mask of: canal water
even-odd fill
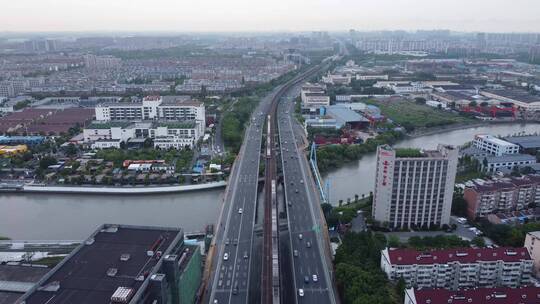
[[[328,185],[330,201],[335,205],[342,199],[345,203],[349,197],[352,201],[357,193],[361,198],[362,194],[367,196],[374,188],[374,184],[376,156],[374,152],[363,157],[358,161],[349,163],[339,169],[331,171],[323,176],[324,182]],[[462,145],[472,140],[476,134],[488,134],[500,136],[523,134],[540,133],[540,124],[527,123],[529,124],[502,124],[450,131],[444,133],[407,139],[399,142],[395,147],[408,147],[415,148],[432,149],[436,148],[438,144]]]
[[[154,195],[103,195],[39,194],[0,194],[0,235],[16,239],[39,240],[77,240],[84,239],[100,225],[104,223],[182,227],[186,232],[203,230],[207,224],[212,224],[216,222],[221,208],[223,190],[216,190]]]
[[[112,196],[98,195],[35,194],[0,194],[0,236],[6,236],[16,239],[39,240],[75,240],[84,239],[99,225],[106,223],[169,226],[181,227],[188,231],[200,231],[208,224],[216,223],[221,207],[223,190],[188,192],[175,194]],[[323,176],[330,186],[330,198],[333,203],[349,198],[354,199],[354,195],[368,195],[374,188],[375,154],[364,155],[361,160],[348,164]],[[472,140],[474,135],[482,133],[505,136],[523,132],[528,133],[540,132],[540,124],[505,124],[460,130],[404,140],[395,145],[401,147],[435,148],[439,143],[461,145]]]

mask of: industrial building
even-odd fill
[[[330,105],[330,97],[326,93],[326,87],[323,85],[307,83],[301,87],[301,93],[302,109],[306,110],[310,112],[318,111],[322,107]]]
[[[319,115],[313,116],[306,115],[304,125],[306,127],[328,128],[339,129],[346,126],[352,129],[361,129],[369,126],[370,120],[359,114],[345,105],[339,104],[341,105],[334,105],[326,107],[321,107],[319,111]]]
[[[198,246],[189,246],[184,243],[184,234],[181,228],[172,228],[131,226],[105,224],[99,228],[67,257],[46,275],[22,297],[22,303],[28,304],[59,303],[94,304],[127,303],[136,304],[143,303],[162,304],[195,303],[201,279],[201,258]]]
[[[149,138],[154,139],[154,148],[168,149],[172,148],[181,149],[186,147],[193,148],[198,140],[204,135],[201,131],[200,121],[191,120],[193,121],[181,121],[177,122],[171,121],[142,121],[133,123],[122,121],[96,122],[84,128],[83,133],[83,138],[86,143],[91,143],[93,148],[99,149],[108,148],[120,148],[121,143],[128,143],[134,140],[143,140]]]
[[[373,217],[380,225],[392,228],[426,227],[439,226],[449,223],[451,206],[458,159],[458,149],[451,146],[439,145],[437,150],[427,151],[409,149],[405,151],[395,150],[387,145],[377,147],[377,163],[373,209]]]
[[[140,102],[123,102],[105,103],[97,105],[95,109],[96,120],[101,121],[131,121],[154,120],[185,121],[195,121],[199,123],[200,133],[204,133],[205,123],[205,108],[203,103],[192,99],[188,96],[147,96]]]
[[[525,154],[506,154],[501,156],[487,156],[481,159],[482,170],[491,173],[498,171],[505,173],[509,173],[516,167],[524,167],[528,165],[536,164],[536,157],[531,155]]]
[[[35,266],[27,264],[0,264],[0,304],[13,304],[29,290],[33,287],[35,283],[39,281],[50,269],[41,265]]]
[[[526,136],[519,136],[509,137],[505,138],[505,140],[514,144],[518,145],[521,149],[523,151],[527,153],[531,153],[536,154],[536,153],[540,148],[540,136],[536,135],[530,135]]]

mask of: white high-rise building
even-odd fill
[[[453,192],[458,159],[458,148],[451,146],[439,145],[437,150],[395,149],[386,145],[378,147],[377,156],[376,182],[373,205],[373,218],[381,225],[393,228],[438,226],[450,223],[449,222]]]

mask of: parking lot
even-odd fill
[[[465,222],[458,220],[458,218],[454,216],[451,216],[450,221],[450,225],[454,224],[457,226],[456,230],[452,232],[440,231],[418,231],[396,232],[392,232],[384,233],[387,237],[392,235],[398,237],[401,242],[406,242],[409,238],[414,236],[425,237],[427,236],[432,237],[439,235],[456,235],[463,239],[470,241],[476,237],[476,233],[470,230],[471,226]],[[491,245],[493,242],[487,238],[484,238],[487,245]]]

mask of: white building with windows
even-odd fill
[[[156,120],[179,121],[194,121],[198,122],[199,132],[203,134],[205,126],[205,108],[203,103],[196,100],[192,100],[189,96],[147,96],[140,102],[125,102],[103,103],[95,107],[97,121],[131,121]]]
[[[498,248],[464,248],[436,250],[424,252],[411,249],[399,249],[387,248],[381,251],[381,267],[389,279],[394,281],[403,278],[409,287],[420,288],[442,288],[454,290],[465,288],[486,287],[511,287],[515,288],[530,283],[533,266],[533,260],[525,247],[518,248],[500,247]]]
[[[450,215],[458,158],[458,148],[451,146],[439,145],[437,150],[394,149],[387,145],[378,147],[377,154],[374,200],[372,210],[373,217],[380,225],[395,228],[422,227],[440,226],[449,223]]]
[[[320,85],[316,84],[307,83],[302,86],[301,91],[302,108],[305,109],[315,110],[322,107],[326,107],[330,105],[330,97],[326,93],[326,88],[324,85]]]
[[[193,148],[197,142],[204,135],[200,131],[199,123],[195,121],[182,121],[178,122],[164,121],[144,121],[131,123],[115,121],[109,122],[94,123],[86,127],[83,131],[84,142],[91,143],[93,148],[118,148],[122,142],[127,143],[133,139],[144,139],[151,138],[154,142],[154,147],[158,148],[167,149],[171,148],[180,149],[187,147]]]
[[[519,146],[515,144],[506,141],[490,135],[478,134],[480,135],[476,135],[473,141],[473,146],[479,149],[487,152],[493,155],[497,156],[501,156],[507,154],[515,154],[519,153]]]
[[[488,156],[483,159],[480,158],[482,167],[482,171],[483,170],[487,172],[492,173],[499,171],[504,172],[510,172],[516,167],[521,167],[534,164],[536,163],[536,157],[528,154],[506,154],[501,156]]]

